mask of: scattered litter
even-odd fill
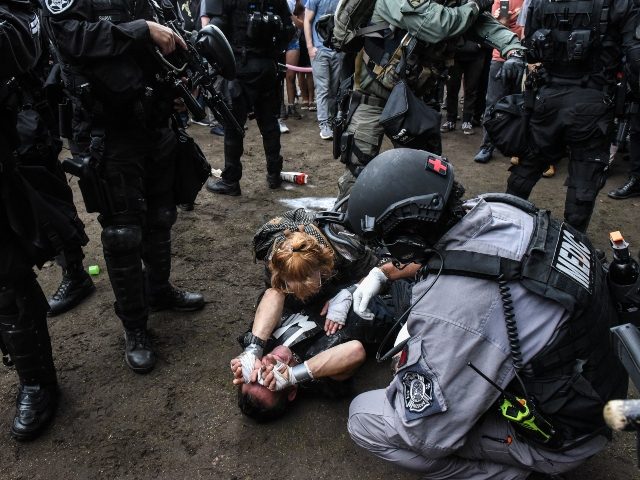
[[[223,170],[219,169],[212,168],[211,171],[212,176],[217,178],[221,178],[222,171]]]
[[[88,273],[93,276],[95,276],[99,274],[100,272],[100,267],[97,265],[92,265],[88,267]]]
[[[336,197],[300,197],[302,198],[280,199],[278,201],[291,209],[304,208],[308,210],[318,211],[329,210],[332,208],[336,201]]]
[[[301,172],[281,172],[280,175],[282,180],[289,182],[294,183],[301,185],[307,184],[308,180],[308,174]]]

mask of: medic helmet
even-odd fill
[[[396,227],[409,221],[422,227],[439,221],[447,204],[454,182],[453,166],[443,157],[421,150],[399,148],[386,151],[374,158],[362,171],[356,180],[349,196],[345,221],[350,230],[366,240],[380,241],[387,238]]]

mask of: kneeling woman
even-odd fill
[[[406,283],[394,282],[393,291],[399,294],[374,297],[370,304],[370,311],[362,316],[355,315],[351,308],[354,285],[378,264],[378,258],[349,233],[335,230],[335,226],[319,226],[305,210],[299,209],[273,219],[258,230],[254,238],[254,254],[266,264],[266,289],[260,300],[251,330],[239,339],[245,351],[231,361],[233,383],[239,386],[239,406],[244,413],[259,420],[274,418],[284,413],[288,404],[296,397],[298,383],[319,387],[325,393],[340,394],[344,389],[339,382],[349,379],[366,358],[364,345],[379,343],[393,324],[394,304],[401,298],[408,298]]]

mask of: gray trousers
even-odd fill
[[[335,116],[336,98],[338,92],[343,54],[326,49],[320,48],[317,52],[316,57],[311,61],[317,106],[317,115],[318,123],[321,124],[331,121]]]
[[[394,408],[388,401],[384,390],[373,390],[357,396],[350,405],[348,425],[348,430],[355,443],[375,455],[400,467],[425,474],[425,479],[438,480],[447,479],[484,480],[524,480],[534,471],[549,474],[560,474],[576,467],[588,458],[604,448],[607,442],[605,437],[599,436],[572,450],[560,453],[541,450],[519,440],[509,423],[497,413],[488,413],[466,435],[463,446],[453,455],[435,458],[429,458],[420,453],[419,447],[406,444],[394,427],[396,415]],[[509,435],[512,439],[511,443],[503,442]],[[428,428],[428,417],[423,428]]]

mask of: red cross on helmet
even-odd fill
[[[421,150],[399,148],[386,151],[377,156],[363,169],[352,188],[347,207],[346,222],[351,231],[366,239],[380,239],[386,236],[399,224],[408,220],[415,220],[421,222],[437,222],[440,218],[449,198],[454,180],[454,170],[452,165],[443,157]]]

